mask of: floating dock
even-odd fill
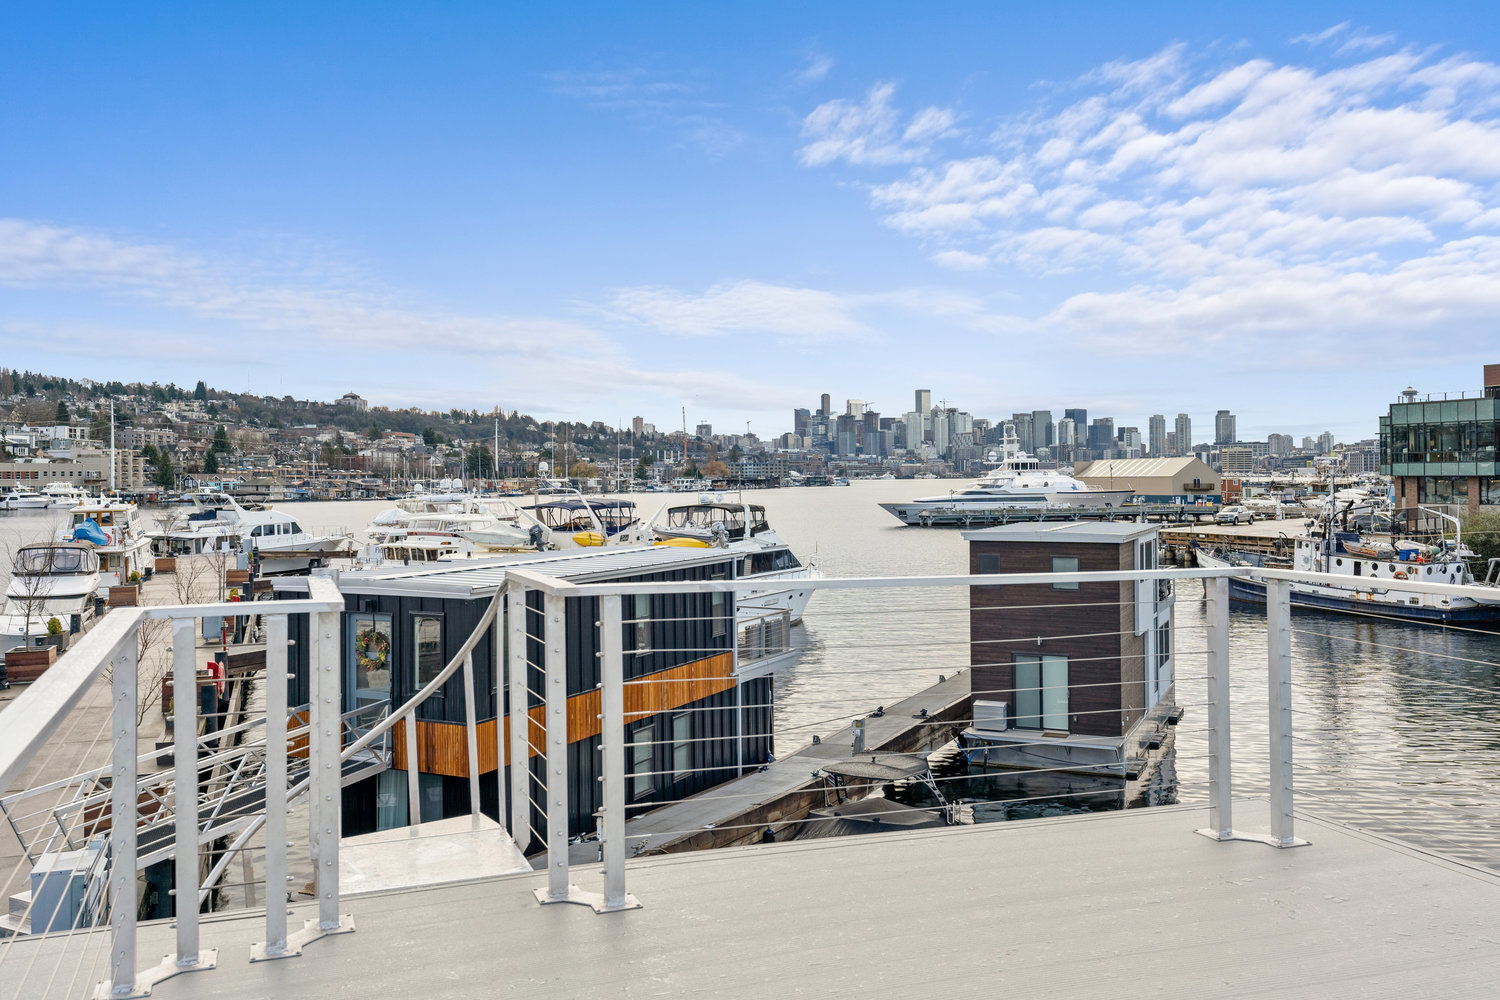
[[[954,507],[936,507],[922,510],[917,515],[916,527],[943,527],[976,528],[1014,523],[1036,522],[1103,521],[1141,521],[1183,523],[1197,523],[1204,520],[1211,521],[1221,506],[1186,504],[1127,504],[1119,507],[1051,509],[1031,508],[973,510]],[[903,506],[897,502],[886,506]]]

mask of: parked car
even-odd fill
[[[1256,516],[1253,512],[1240,505],[1231,505],[1223,508],[1214,515],[1217,523],[1227,524],[1254,523]]]

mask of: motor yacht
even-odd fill
[[[24,546],[18,550],[12,569],[12,577],[6,589],[4,606],[0,610],[0,655],[19,648],[40,648],[49,642],[49,622],[55,619],[62,633],[77,634],[86,630],[94,621],[99,577],[99,557],[87,544],[58,543]]]
[[[1016,438],[1010,437],[1004,444],[1003,459],[991,453],[990,460],[995,466],[970,487],[942,496],[925,497],[903,502],[880,503],[882,508],[908,525],[922,525],[936,520],[951,521],[957,516],[1015,510],[1064,510],[1074,508],[1094,509],[1119,507],[1128,502],[1133,493],[1131,489],[1103,490],[1092,487],[1056,469],[1042,469],[1037,459],[1020,450]]]
[[[90,545],[99,559],[98,595],[107,599],[110,587],[128,584],[135,574],[144,575],[151,561],[150,540],[145,530],[143,516],[135,504],[116,498],[87,498],[70,509],[68,524],[57,533],[57,541]]]
[[[47,508],[50,503],[48,498],[27,487],[14,487],[0,497],[0,510],[13,511],[39,509]]]
[[[268,575],[305,572],[314,567],[325,565],[330,558],[353,554],[354,542],[347,532],[326,530],[315,533],[305,530],[291,515],[272,509],[252,510],[242,506],[227,494],[213,491],[199,491],[185,495],[183,505],[163,529],[149,534],[157,554],[176,555],[236,551],[250,554],[262,572]]]

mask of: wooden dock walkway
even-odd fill
[[[820,743],[810,743],[745,776],[632,819],[625,828],[630,852],[637,854],[663,854],[761,842],[766,827],[779,831],[803,819],[810,809],[824,806],[824,781],[814,776],[825,763],[852,757],[852,731],[847,728],[820,735]],[[898,703],[884,707],[883,715],[866,717],[865,752],[931,752],[951,741],[970,720],[970,673],[966,669]],[[597,860],[598,844],[587,843],[575,846],[571,854],[580,864]]]

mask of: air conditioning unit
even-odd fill
[[[975,729],[982,731],[1000,732],[1008,729],[1008,701],[976,700],[973,703],[974,720],[973,724]]]

